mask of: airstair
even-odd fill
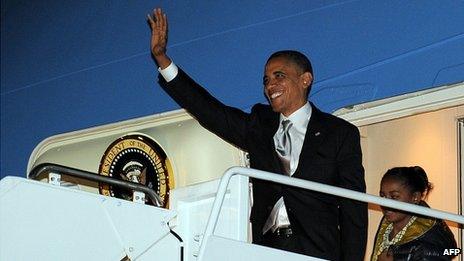
[[[252,244],[248,240],[249,225],[246,219],[249,210],[248,187],[248,178],[261,179],[339,196],[448,220],[464,224],[464,216],[440,211],[322,184],[242,167],[234,167],[227,170],[221,179],[213,182],[194,185],[173,193],[174,206],[170,209],[160,207],[160,201],[155,192],[137,183],[118,180],[84,171],[53,164],[41,164],[32,171],[28,179],[16,177],[5,177],[0,182],[0,260],[162,260],[166,261],[269,260],[281,260],[283,256],[287,261],[320,260],[315,258]],[[70,186],[61,186],[60,180],[62,175],[71,175],[76,177],[89,179],[131,189],[136,193],[147,194],[153,205],[130,201],[79,190]],[[47,175],[48,182],[41,182],[34,179]]]

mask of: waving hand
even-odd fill
[[[167,33],[168,29],[167,18],[166,14],[164,14],[160,8],[156,8],[152,15],[148,15],[148,19],[151,29],[152,33],[151,40],[151,51],[156,61],[161,68],[165,68],[172,62],[166,54],[167,38]]]

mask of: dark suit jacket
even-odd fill
[[[297,226],[306,237],[304,244],[306,250],[305,254],[333,260],[363,260],[367,234],[367,204],[320,193],[293,188],[259,180],[253,180],[253,189],[254,203],[251,214],[254,244],[262,241],[262,228],[276,201],[283,196],[292,227]],[[253,107],[251,113],[246,113],[238,109],[224,105],[191,79],[186,73],[179,69],[179,74],[167,84],[160,76],[160,84],[171,97],[197,119],[201,125],[230,143],[249,153],[251,168],[277,173],[284,173],[274,147],[273,137],[279,126],[279,114],[274,112],[269,105],[258,104]],[[359,132],[356,127],[343,120],[329,114],[323,113],[312,104],[313,111],[308,126],[298,165],[293,177],[324,183],[358,191],[365,192],[364,170],[362,164]]]

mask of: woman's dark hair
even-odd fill
[[[432,184],[428,180],[427,174],[422,167],[418,166],[414,166],[412,167],[398,167],[392,168],[387,171],[382,178],[382,181],[388,178],[388,179],[392,178],[398,180],[404,184],[412,193],[416,192],[420,192],[422,197],[426,198],[428,194],[433,188]]]

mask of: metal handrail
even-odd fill
[[[221,179],[206,228],[203,237],[205,239],[213,234],[217,224],[220,212],[227,190],[227,188],[231,178],[236,175],[246,176],[251,178],[275,182],[282,184],[324,193],[360,201],[366,202],[413,213],[451,221],[464,224],[464,216],[448,212],[432,209],[414,204],[411,204],[385,198],[338,187],[296,178],[259,170],[241,167],[232,167],[227,170]],[[205,240],[201,241],[198,260],[201,260],[205,250]]]
[[[162,201],[158,194],[152,189],[144,185],[138,183],[116,179],[112,177],[100,175],[95,173],[90,172],[61,165],[52,163],[42,163],[33,168],[29,174],[29,178],[36,180],[40,175],[44,173],[51,172],[85,179],[93,181],[105,183],[110,185],[133,190],[146,193],[152,202],[158,207],[163,206]]]

